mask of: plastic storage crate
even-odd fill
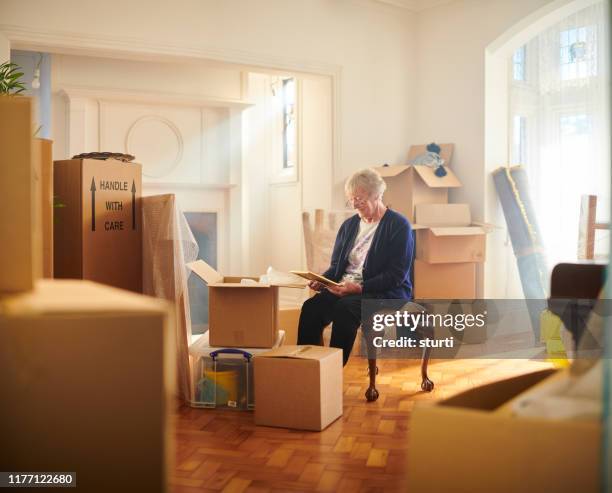
[[[224,408],[240,410],[254,410],[254,397],[252,356],[269,351],[269,348],[213,348],[208,345],[208,334],[204,334],[189,347],[192,382],[192,400],[189,404],[193,407],[206,408]],[[280,346],[284,340],[285,332],[280,330],[274,347]]]

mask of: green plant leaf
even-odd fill
[[[15,63],[7,61],[0,65],[0,94],[16,95],[26,90],[24,83],[21,79],[25,75],[21,67]]]

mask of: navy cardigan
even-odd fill
[[[362,292],[365,297],[388,299],[413,299],[411,275],[414,247],[414,242],[411,225],[404,216],[388,208],[380,221],[375,233],[369,250],[364,263]],[[353,246],[359,228],[360,218],[357,214],[343,222],[338,232],[333,250],[330,267],[322,275],[339,283],[348,265],[348,258]]]

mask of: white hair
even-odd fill
[[[345,192],[347,195],[354,194],[357,189],[360,188],[364,190],[371,197],[381,197],[386,189],[386,183],[382,177],[373,169],[366,168],[356,172],[348,178],[345,184]]]

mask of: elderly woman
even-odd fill
[[[343,361],[346,366],[361,320],[361,299],[366,298],[397,299],[412,300],[412,288],[410,274],[414,246],[410,223],[405,217],[385,206],[381,199],[387,185],[378,173],[368,168],[354,173],[345,183],[345,192],[350,204],[358,212],[341,225],[336,238],[330,266],[322,275],[339,283],[341,287],[326,287],[312,280],[309,286],[318,293],[303,304],[298,331],[298,344],[320,345],[322,329],[332,322],[332,332],[330,346],[343,349]]]

